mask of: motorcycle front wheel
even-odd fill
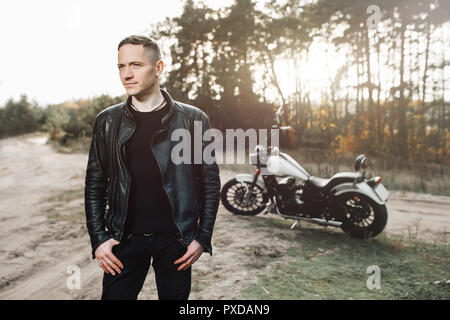
[[[385,205],[380,205],[366,195],[354,192],[350,192],[339,195],[337,199],[343,212],[343,224],[341,225],[341,229],[352,237],[364,239],[375,237],[383,231],[387,223],[388,214],[387,213],[387,209]]]
[[[247,201],[245,203],[245,195],[249,192],[250,182],[239,182],[234,178],[224,184],[221,191],[221,200],[225,208],[232,213],[238,215],[254,216],[261,212],[265,209],[268,200],[267,196],[259,186],[255,185]]]

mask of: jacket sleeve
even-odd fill
[[[104,135],[100,125],[99,116],[97,116],[94,125],[92,133],[92,138],[88,158],[85,182],[85,205],[86,223],[92,247],[92,258],[95,259],[95,250],[99,245],[112,237],[110,233],[105,228],[105,213],[107,201],[107,193],[108,179],[106,171],[106,160],[101,158],[101,155],[105,155],[104,144]]]
[[[214,159],[213,163],[209,164],[202,160],[202,163],[199,167],[197,172],[198,184],[200,192],[200,213],[199,228],[195,239],[201,244],[210,255],[212,255],[212,247],[211,242],[214,225],[218,209],[220,198],[220,188],[221,186],[219,172],[219,168],[215,160],[215,153],[214,148],[210,154]],[[210,129],[210,125],[209,118],[205,115],[202,119],[202,137],[206,130]],[[202,140],[202,154],[203,156],[203,151],[207,145],[212,142]]]

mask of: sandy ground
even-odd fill
[[[84,179],[87,154],[63,154],[54,152],[46,142],[46,136],[40,133],[24,136],[0,140],[0,231],[0,299],[99,299],[103,272],[91,258],[89,239],[84,222],[84,206],[83,199]],[[232,299],[241,298],[240,292],[252,283],[256,283],[258,273],[267,271],[277,265],[261,266],[260,271],[247,267],[253,258],[247,249],[260,243],[266,254],[279,253],[281,249],[289,247],[289,238],[281,237],[275,245],[265,242],[266,234],[275,232],[289,234],[290,229],[270,230],[251,228],[251,219],[264,219],[271,215],[248,218],[233,216],[220,205],[213,238],[214,256],[204,254],[193,267],[193,284],[190,299]],[[450,232],[450,197],[396,191],[391,193],[388,203],[389,220],[386,232],[399,234],[409,239],[416,237],[428,241],[447,242]],[[153,272],[151,268],[139,299],[157,299]],[[72,268],[79,269],[80,288],[74,287]],[[234,172],[221,170],[221,179],[223,184],[234,176]]]

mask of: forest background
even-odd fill
[[[442,0],[423,0],[367,1],[363,0],[263,1],[237,0],[228,7],[213,10],[200,1],[186,0],[182,15],[149,26],[146,34],[156,39],[162,48],[168,66],[161,85],[176,99],[199,107],[207,113],[213,127],[224,131],[230,128],[270,128],[274,121],[274,112],[282,105],[284,109],[283,123],[293,128],[281,138],[281,148],[292,155],[314,175],[328,177],[338,171],[351,170],[352,159],[362,152],[369,156],[372,172],[383,175],[384,181],[389,188],[450,195],[449,169],[450,165],[450,89],[450,42],[450,2]],[[114,97],[106,95],[70,100],[57,104],[40,105],[23,95],[19,100],[10,99],[0,109],[0,138],[37,131],[46,131],[56,147],[65,152],[85,152],[88,147],[94,119],[102,109],[125,100],[125,96]]]

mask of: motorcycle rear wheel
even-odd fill
[[[382,232],[386,226],[388,217],[386,205],[380,205],[364,194],[353,192],[349,192],[338,196],[338,201],[344,211],[343,224],[341,225],[341,229],[352,237],[364,239],[373,238]]]
[[[254,216],[258,214],[263,211],[266,207],[268,199],[266,194],[264,194],[262,189],[256,185],[253,188],[252,193],[248,202],[245,206],[243,201],[246,191],[250,184],[249,182],[240,182],[233,178],[224,184],[221,191],[221,199],[222,203],[227,210],[236,215]]]

